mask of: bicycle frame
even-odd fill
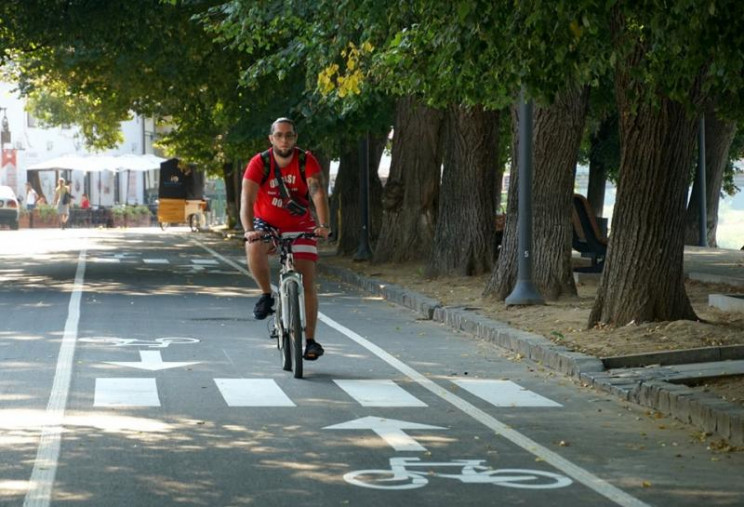
[[[278,293],[278,308],[273,320],[273,327],[270,332],[271,336],[277,339],[277,347],[282,358],[282,363],[284,371],[294,371],[295,378],[302,378],[303,374],[302,355],[302,348],[306,325],[305,298],[302,274],[295,270],[292,246],[295,241],[300,238],[314,238],[315,234],[304,232],[278,234],[272,231],[262,236],[262,240],[271,242],[277,250],[280,258],[279,281],[278,289],[272,286]],[[296,300],[296,306],[290,300]],[[296,288],[291,287],[296,283]]]
[[[288,239],[294,240],[297,236],[289,235],[285,235],[275,243],[279,250],[280,260],[279,283],[278,291],[281,302],[281,323],[283,329],[288,329],[290,320],[288,300],[288,291],[287,287],[290,282],[297,283],[298,287],[300,318],[303,331],[304,332],[306,323],[305,304],[304,299],[305,299],[302,276],[299,272],[295,271],[294,266],[293,254],[291,248],[291,243]]]

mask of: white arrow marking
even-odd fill
[[[326,427],[322,429],[334,429],[347,430],[368,429],[374,432],[383,439],[397,451],[426,451],[425,447],[421,446],[418,442],[403,431],[405,429],[431,429],[440,430],[447,429],[442,427],[377,417],[370,416]]]
[[[141,358],[141,362],[106,362],[104,363],[120,366],[136,368],[151,371],[155,371],[172,368],[187,366],[200,363],[198,362],[163,362],[160,351],[143,351],[139,351]]]

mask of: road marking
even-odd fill
[[[493,417],[458,396],[447,390],[365,338],[350,329],[331,319],[320,311],[318,317],[320,321],[343,334],[431,392],[489,428],[496,434],[502,436],[523,449],[541,459],[585,486],[623,507],[649,507],[647,504],[580,467]]]
[[[562,405],[531,391],[524,388],[515,383],[505,380],[477,379],[460,379],[451,381],[471,393],[497,407],[561,407]]]
[[[99,407],[160,407],[160,402],[155,378],[97,378],[95,384],[94,406]]]
[[[623,507],[649,507],[647,504],[603,480],[515,430],[456,395],[450,392],[362,336],[319,312],[318,319],[325,324],[343,334],[431,392],[511,442],[553,466],[583,485]],[[247,270],[235,262],[226,258],[192,237],[194,242],[219,259],[243,273],[249,275]]]
[[[41,437],[29,483],[29,487],[24,500],[24,507],[47,507],[50,503],[53,484],[57,468],[60,449],[64,415],[70,386],[80,313],[80,307],[86,263],[86,251],[84,247],[79,254],[73,287],[68,308],[68,313],[59,353],[50,397],[44,417]]]
[[[189,366],[190,365],[199,364],[199,362],[163,362],[160,351],[148,351],[140,350],[139,353],[142,361],[137,362],[115,362],[105,361],[106,364],[128,367],[151,371],[156,371],[173,368]]]
[[[361,418],[338,424],[325,427],[322,429],[331,430],[371,430],[384,440],[397,451],[403,452],[407,451],[416,452],[420,452],[427,451],[425,447],[421,446],[418,442],[403,431],[405,429],[428,430],[442,430],[447,429],[442,427],[430,425],[377,417],[371,416]]]
[[[142,261],[146,264],[168,264],[171,262],[167,259],[157,258],[146,258]]]
[[[228,406],[233,407],[294,407],[296,406],[292,401],[272,379],[224,379],[215,378],[214,380],[224,399]]]
[[[190,261],[194,264],[203,265],[219,265],[219,262],[213,259],[193,259]]]
[[[370,379],[368,380],[333,380],[336,384],[359,403],[363,406],[370,407],[426,407],[427,405],[406,391],[391,380],[379,379]]]
[[[130,346],[154,348],[165,348],[172,344],[191,344],[200,343],[199,339],[187,337],[166,337],[150,340],[146,339],[107,337],[92,337],[88,338],[81,338],[77,341],[98,344],[111,345],[117,347],[125,347]]]
[[[96,258],[93,258],[91,261],[95,263],[121,263],[120,259],[116,258],[104,257],[100,257]]]

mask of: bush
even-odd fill
[[[57,218],[57,210],[55,206],[48,204],[40,204],[35,208],[38,212],[40,219],[44,221],[50,221]]]

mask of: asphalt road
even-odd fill
[[[282,370],[275,344],[268,339],[267,324],[251,317],[257,292],[245,269],[239,244],[177,228],[166,230],[0,230],[0,501],[3,505],[168,506],[404,506],[417,505],[684,506],[744,504],[744,454],[711,452],[691,429],[578,385],[492,346],[434,323],[418,320],[413,313],[330,280],[320,280],[321,314],[318,335],[327,352],[319,361],[305,364],[305,379],[298,380]]]

